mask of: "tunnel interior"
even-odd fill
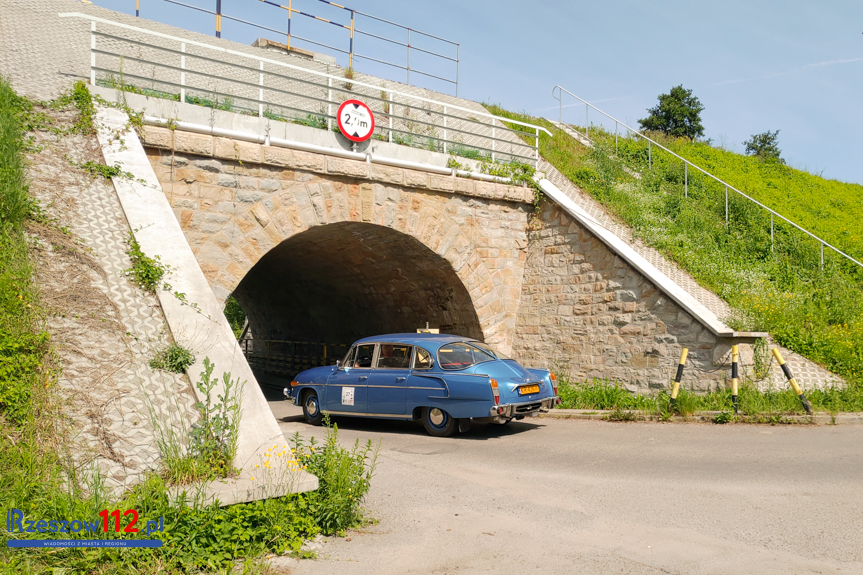
[[[344,222],[315,227],[291,237],[268,252],[247,274],[233,294],[245,312],[254,340],[321,342],[332,344],[349,344],[362,337],[397,332],[413,332],[427,324],[443,332],[482,339],[482,330],[469,294],[449,262],[409,235],[376,224]]]

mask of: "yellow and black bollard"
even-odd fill
[[[738,394],[739,372],[739,350],[738,345],[732,345],[732,401],[735,415],[738,415]]]
[[[805,410],[808,414],[812,414],[812,409],[810,404],[805,397],[804,393],[794,378],[790,370],[790,369],[784,361],[778,348],[773,348],[772,352],[788,381],[800,399]]]
[[[680,383],[682,376],[688,353],[688,348],[683,348],[681,354],[676,374],[674,378],[669,406],[669,413],[673,411],[674,406],[676,402],[679,391]]]

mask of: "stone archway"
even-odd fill
[[[246,313],[256,339],[291,340],[349,343],[364,336],[397,332],[411,332],[427,323],[441,331],[483,339],[482,328],[468,292],[448,261],[409,235],[375,224],[351,222],[321,225],[291,236],[263,256],[241,281],[233,293]]]
[[[432,290],[435,298],[469,301],[480,327],[463,320],[465,311],[440,313],[440,326],[434,325],[435,317],[409,316],[411,322],[422,321],[411,329],[429,324],[482,338],[507,353],[511,349],[521,288],[526,207],[520,204],[368,182],[345,177],[316,175],[262,166],[232,164],[229,171],[222,161],[217,173],[215,160],[201,160],[190,157],[188,163],[202,167],[175,170],[170,188],[179,221],[217,298],[223,301],[238,288],[243,280],[267,254],[295,236],[321,227],[318,238],[325,241],[328,230],[340,230],[332,225],[349,222],[381,228],[411,238],[413,253],[420,254],[419,245],[438,257],[436,265],[450,276],[446,284],[453,287],[455,277],[468,298]],[[331,242],[333,249],[347,249]],[[197,194],[197,199],[187,198],[186,194]],[[402,262],[402,271],[410,267]]]

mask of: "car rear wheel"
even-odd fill
[[[302,403],[304,419],[311,425],[320,425],[323,419],[323,415],[321,411],[320,404],[317,394],[313,391],[309,391],[304,395]]]
[[[425,407],[422,413],[422,422],[425,429],[430,435],[438,437],[446,437],[452,435],[457,428],[457,421],[453,418],[445,411],[439,408],[433,407]]]

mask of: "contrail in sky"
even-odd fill
[[[813,68],[858,62],[863,61],[863,57],[856,57],[858,58],[828,60],[820,62],[809,64],[785,71],[757,77],[731,80],[724,81],[712,84],[709,86],[719,86],[772,78],[788,75],[797,72]]]

